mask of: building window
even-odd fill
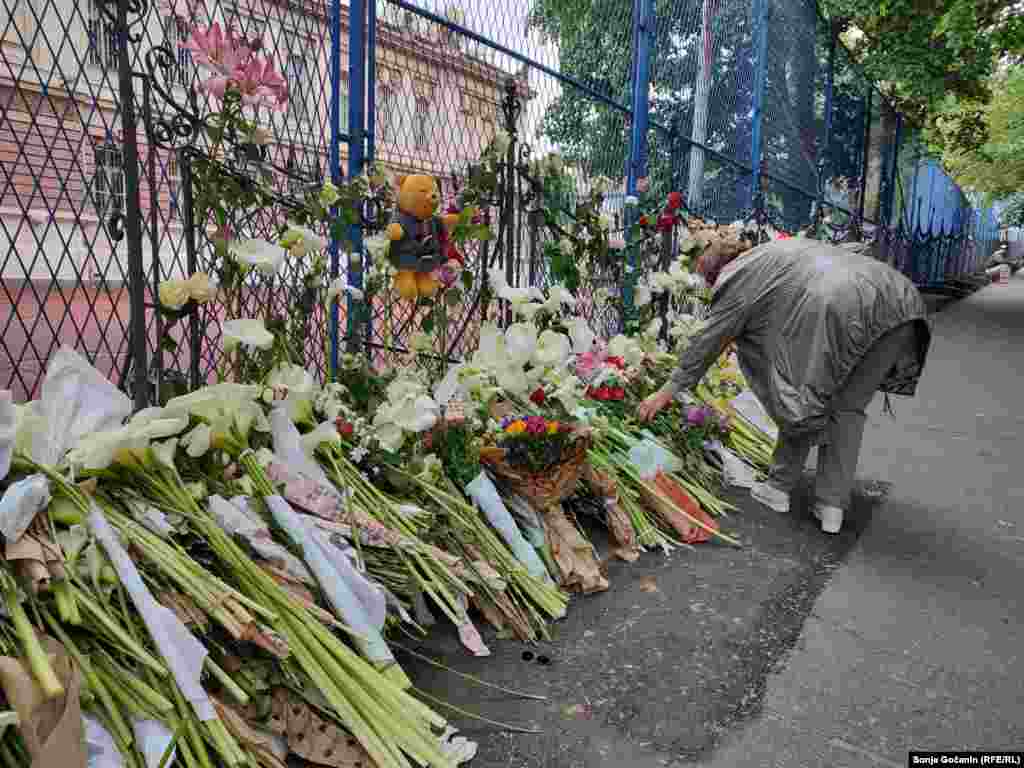
[[[123,212],[125,207],[125,183],[123,169],[123,156],[121,148],[109,142],[95,146],[94,153],[95,170],[93,181],[93,191],[95,208],[98,216],[104,218],[115,212]]]
[[[180,215],[180,173],[177,155],[173,153],[168,156],[166,171],[169,200],[169,218],[174,219]]]
[[[346,81],[341,83],[340,93],[339,116],[339,132],[343,134],[347,134],[349,129],[349,100],[348,83]]]
[[[395,109],[395,97],[394,90],[390,87],[380,87],[379,94],[379,108],[377,112],[379,139],[382,141],[387,141],[393,138],[393,129],[396,118]]]
[[[164,46],[174,54],[174,64],[169,76],[171,81],[184,87],[188,85],[189,81],[191,59],[190,52],[184,47],[189,38],[188,28],[184,21],[173,15],[165,19],[164,32]]]
[[[417,108],[415,118],[415,140],[418,148],[428,148],[430,137],[430,119],[433,113],[430,108],[430,103],[426,98],[416,99]]]
[[[116,70],[118,66],[118,39],[114,22],[103,13],[101,9],[102,0],[88,0],[87,20],[88,40],[88,62],[92,65],[107,70]]]
[[[286,73],[289,89],[289,108],[293,116],[298,116],[305,113],[305,97],[310,90],[309,85],[309,71],[307,59],[303,54],[289,53],[287,58]]]

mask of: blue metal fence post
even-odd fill
[[[650,64],[653,48],[655,18],[653,0],[634,0],[633,80],[631,137],[626,192],[627,196],[636,196],[638,192],[638,181],[647,176],[647,158],[649,107]],[[633,314],[634,290],[638,275],[636,270],[639,245],[634,242],[634,226],[637,222],[637,208],[627,205],[624,210],[624,222],[628,243],[626,267],[622,290],[624,324],[627,328]]]
[[[367,10],[365,0],[349,0],[349,143],[348,176],[351,180],[362,174],[364,168],[366,79],[365,75]],[[348,271],[348,285],[360,290],[363,285],[363,242],[361,225],[358,221],[351,228],[352,255]],[[348,352],[356,352],[358,347],[356,343],[358,328],[356,313],[359,304],[350,294],[347,299],[347,326]],[[341,0],[331,0],[337,5]]]
[[[331,54],[330,58],[331,98],[329,165],[329,175],[333,184],[340,184],[342,177],[340,163],[341,81],[341,0],[332,0],[330,15]],[[338,367],[339,338],[339,311],[338,302],[331,302],[330,313],[330,346],[328,366],[328,378],[332,381],[336,380]],[[332,234],[329,251],[330,259],[330,274],[332,281],[338,278],[340,271],[338,239]]]
[[[768,66],[768,26],[770,13],[769,0],[755,0],[752,4],[753,25],[755,41],[755,58],[751,150],[751,184],[746,207],[751,210],[758,192],[761,172],[762,142],[762,126]]]

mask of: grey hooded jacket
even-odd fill
[[[740,366],[753,391],[783,432],[818,432],[826,426],[830,402],[869,349],[880,337],[906,323],[917,324],[917,347],[890,372],[880,390],[893,394],[913,396],[924,366],[931,340],[926,304],[909,279],[887,265],[860,252],[859,246],[830,246],[814,240],[797,238],[765,244],[743,254],[724,269],[717,280],[705,328],[680,355],[680,361],[668,385],[674,393],[694,387],[730,341],[736,341]]]

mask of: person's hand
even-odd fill
[[[671,391],[660,390],[650,396],[641,403],[638,409],[638,416],[641,422],[647,422],[672,402],[674,395]]]

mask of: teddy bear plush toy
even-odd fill
[[[450,241],[450,234],[458,220],[457,214],[435,215],[441,198],[436,179],[426,175],[399,176],[396,185],[398,189],[397,210],[386,231],[390,241],[389,258],[396,271],[395,286],[402,299],[414,301],[421,297],[430,298],[436,294],[441,284],[436,275],[439,268],[445,267],[456,273],[463,265],[463,259]]]

